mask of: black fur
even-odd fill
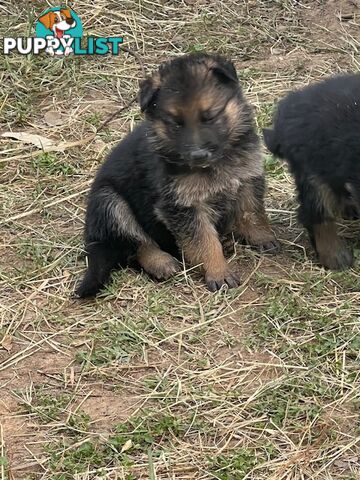
[[[98,172],[90,192],[86,214],[85,241],[89,264],[86,274],[76,293],[80,297],[94,296],[108,280],[111,270],[136,258],[138,250],[142,245],[154,244],[171,255],[180,258],[180,248],[192,242],[195,235],[201,237],[200,212],[211,212],[211,222],[221,233],[232,223],[236,200],[242,174],[247,177],[244,181],[254,183],[254,194],[258,199],[258,204],[262,205],[264,192],[258,138],[253,128],[251,109],[243,98],[234,66],[222,57],[201,54],[185,56],[161,65],[159,71],[142,83],[139,98],[141,108],[146,114],[146,119],[115,148]],[[192,193],[179,195],[179,183],[184,182],[185,188],[187,179],[197,178],[204,182],[204,198],[196,200],[191,197]],[[233,287],[237,284],[233,275],[226,271],[218,278],[209,280],[208,285],[218,289],[224,282]],[[206,94],[210,99],[208,109],[204,111],[198,102],[200,97]],[[237,119],[228,113],[229,102],[235,102],[235,108],[240,107]],[[238,176],[239,184],[235,191],[228,183]],[[176,265],[169,260],[171,270],[176,270]],[[194,198],[198,195],[195,188]]]
[[[350,216],[360,212],[360,74],[352,74],[332,78],[291,93],[279,102],[272,130],[264,130],[264,139],[269,150],[278,157],[286,159],[295,178],[300,203],[299,218],[308,231],[315,248],[318,249],[314,231],[315,226],[331,225],[337,215]],[[325,266],[335,269],[342,269],[352,265],[353,260],[351,253],[335,234],[329,241],[333,241],[333,251],[320,260]]]

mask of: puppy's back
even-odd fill
[[[348,158],[352,157],[351,149],[354,154],[360,150],[360,142],[358,133],[360,122],[360,74],[350,74],[331,78],[298,91],[292,92],[279,102],[274,119],[273,129],[264,130],[264,141],[269,150],[275,155],[281,158],[286,158],[293,167],[298,163],[312,163],[318,159],[323,165],[327,158],[331,164],[331,159],[339,159],[338,153],[341,147],[348,151]]]

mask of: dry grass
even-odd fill
[[[9,139],[0,139],[1,210],[0,295],[1,314],[0,333],[0,479],[191,479],[252,480],[359,479],[359,357],[360,277],[359,268],[340,274],[327,273],[315,265],[306,237],[296,220],[293,184],[285,168],[267,155],[268,185],[268,212],[285,250],[275,258],[263,257],[237,246],[235,259],[242,267],[244,284],[239,290],[212,294],[206,291],[197,272],[187,272],[163,284],[155,284],[145,276],[129,271],[118,272],[104,294],[93,302],[76,303],[69,298],[84,269],[81,238],[86,193],[97,168],[113,145],[141,118],[134,103],[103,131],[95,133],[101,122],[135,95],[142,68],[133,56],[123,53],[117,57],[96,58],[2,57],[0,104],[1,131],[25,131],[51,137],[56,147],[46,153]],[[163,60],[191,51],[204,49],[228,54],[235,62],[247,96],[256,107],[258,127],[269,124],[273,102],[291,88],[337,72],[359,70],[359,43],[360,12],[355,1],[286,0],[208,1],[77,1],[73,4],[88,34],[125,36],[126,45],[140,54],[148,73]],[[0,7],[6,21],[0,27],[1,35],[24,35],[45,3],[3,0]],[[359,252],[359,224],[342,224],[343,231]],[[46,126],[43,115],[54,110],[61,116],[60,126]]]

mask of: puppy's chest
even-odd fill
[[[174,181],[171,187],[175,202],[178,206],[185,207],[195,207],[202,204],[215,205],[218,201],[219,198],[232,200],[231,199],[235,198],[241,184],[239,178],[228,176],[218,175],[220,176],[212,176],[195,172],[194,174],[180,177]]]

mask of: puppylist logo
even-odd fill
[[[81,21],[75,11],[68,7],[61,6],[57,7],[48,8],[41,13],[38,18],[35,25],[35,37],[5,37],[3,40],[3,53],[8,55],[14,52],[25,55],[32,53],[38,54],[44,51],[52,56],[57,55],[105,55],[109,53],[116,55],[119,53],[119,47],[123,42],[123,37],[96,37],[90,36],[83,38],[83,29]]]

